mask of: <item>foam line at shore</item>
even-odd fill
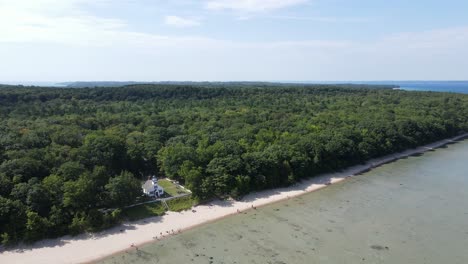
[[[147,243],[157,242],[158,239],[163,239],[161,233],[166,236],[173,235],[199,225],[208,223],[243,211],[288,199],[323,188],[328,185],[342,181],[349,177],[360,174],[387,163],[406,157],[426,152],[464,138],[468,137],[468,133],[449,139],[443,140],[424,146],[369,161],[365,164],[351,167],[341,172],[325,174],[302,181],[292,186],[253,193],[246,196],[240,201],[223,201],[219,200],[203,205],[196,206],[190,210],[182,212],[168,212],[163,216],[150,218],[130,223],[126,223],[93,235],[85,234],[74,237],[68,236],[56,239],[49,239],[38,242],[31,246],[20,246],[0,254],[0,263],[32,263],[36,264],[43,263],[77,263],[92,262],[114,254],[128,250],[133,250],[137,247]]]

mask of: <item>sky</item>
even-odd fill
[[[359,81],[382,80],[468,80],[468,0],[429,0],[169,0],[0,0],[0,82],[31,81],[262,81]]]

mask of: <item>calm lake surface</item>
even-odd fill
[[[278,203],[196,228],[165,240],[142,247],[139,252],[134,251],[108,258],[102,263],[414,263],[468,263],[468,140],[415,157],[409,157],[315,192],[283,202]]]

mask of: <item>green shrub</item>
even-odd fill
[[[190,209],[191,208],[192,208],[195,203],[194,200],[192,200],[191,196],[185,196],[183,197],[177,198],[167,201],[167,205],[168,205],[170,211],[174,211],[178,212]]]
[[[122,216],[128,220],[133,221],[145,218],[164,215],[166,208],[160,203],[162,202],[154,202],[156,203],[152,203],[140,205],[133,207],[124,209],[122,212]]]

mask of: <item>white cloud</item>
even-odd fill
[[[100,47],[105,46],[116,46],[149,47],[179,45],[183,42],[190,41],[194,43],[204,43],[211,40],[201,37],[182,36],[178,37],[172,37],[150,33],[132,31],[125,20],[96,16],[86,10],[92,6],[112,4],[111,0],[0,0],[0,43],[53,43],[71,46]],[[201,23],[197,20],[181,18],[176,16],[169,16],[165,18],[165,22],[173,26],[184,27],[195,26]]]
[[[96,32],[92,42],[78,38],[63,39],[57,44],[31,42],[30,44],[0,43],[0,70],[3,80],[64,80],[140,80],[145,81],[162,80],[311,80],[428,79],[458,79],[467,78],[464,69],[468,68],[468,27],[461,27],[422,32],[411,32],[389,36],[371,41],[338,41],[316,40],[264,42],[218,40],[194,36],[176,37],[132,32],[120,29],[106,29]],[[94,43],[101,43],[102,47],[94,47]],[[78,41],[82,45],[73,45]]]
[[[313,16],[309,16],[311,17],[303,16],[286,16],[282,15],[284,16],[267,16],[267,18],[286,20],[308,21],[318,22],[329,23],[355,23],[368,22],[372,19],[368,18],[350,17],[335,17]]]
[[[99,42],[103,37],[126,27],[126,23],[122,20],[105,18],[94,16],[84,11],[81,5],[99,5],[109,3],[109,0],[0,0],[0,42],[46,42],[61,43],[84,44],[89,43],[100,44]]]
[[[164,20],[167,25],[184,28],[191,27],[193,27],[201,25],[200,21],[198,19],[182,18],[184,17],[174,16],[166,16]]]
[[[366,41],[321,40],[319,36],[299,41],[229,41],[196,36],[166,36],[153,33],[135,32],[124,20],[102,17],[89,12],[85,6],[115,4],[109,0],[0,0],[0,70],[2,79],[20,80],[111,80],[306,80],[407,79],[455,79],[465,78],[468,65],[468,27],[451,28],[422,32],[409,32]],[[302,3],[306,1],[211,1],[213,9],[227,9],[252,12],[270,10]],[[188,26],[190,19],[177,17],[170,19],[173,23]]]
[[[93,5],[97,6],[111,3],[111,0],[0,0],[0,9],[5,10],[19,10],[38,13],[61,16],[80,13],[81,9],[77,7],[84,5]]]
[[[217,10],[232,10],[246,12],[258,12],[271,10],[284,8],[302,4],[308,2],[308,0],[208,0],[205,5],[206,9]]]

